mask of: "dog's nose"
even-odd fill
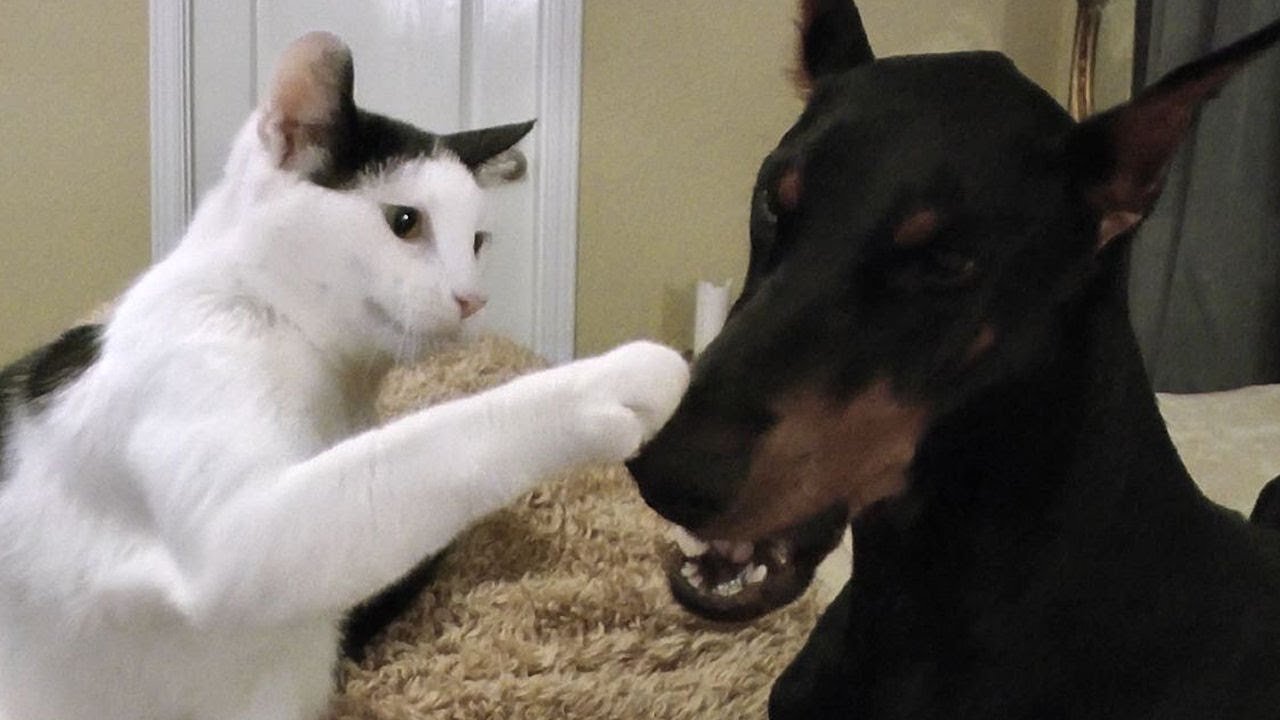
[[[640,454],[625,463],[647,505],[667,520],[692,529],[699,528],[722,511],[722,504],[712,491],[694,478],[687,477],[665,459],[648,450],[642,450]]]
[[[454,293],[453,296],[459,307],[461,312],[462,318],[467,318],[473,315],[485,306],[487,302],[487,298],[484,294],[476,292],[470,292],[468,293]]]

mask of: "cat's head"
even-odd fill
[[[292,318],[322,336],[316,339],[335,350],[405,359],[417,355],[432,337],[455,332],[463,319],[480,309],[487,299],[478,283],[477,260],[486,236],[479,227],[482,195],[478,178],[488,164],[500,160],[533,127],[533,121],[441,136],[357,107],[353,98],[353,61],[348,47],[332,34],[315,32],[296,40],[284,51],[267,93],[234,142],[222,182],[202,204],[193,225],[194,234],[232,237],[238,254],[275,294],[274,300],[298,314],[323,316]]]

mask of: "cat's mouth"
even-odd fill
[[[725,622],[742,622],[752,620],[788,604],[800,596],[812,582],[817,566],[840,543],[847,520],[847,508],[833,507],[776,534],[752,541],[704,540],[677,525],[671,525],[672,542],[661,551],[664,567],[673,596],[685,608],[706,619]]]
[[[394,348],[394,362],[414,362],[433,352],[450,348],[459,341],[467,338],[470,327],[459,318],[450,322],[451,318],[431,321],[428,327],[417,327],[397,317],[381,303],[372,299],[365,299],[363,303],[366,318],[376,327],[380,327]]]

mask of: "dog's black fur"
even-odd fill
[[[801,21],[803,74],[813,88],[804,113],[762,165],[753,202],[751,260],[745,287],[723,332],[696,364],[689,392],[669,424],[630,466],[646,499],[660,513],[707,537],[755,540],[818,515],[827,502],[850,505],[856,572],[771,694],[770,717],[786,718],[1125,718],[1275,720],[1280,712],[1280,490],[1269,486],[1250,522],[1205,500],[1187,473],[1164,427],[1130,326],[1127,307],[1128,240],[1159,194],[1165,169],[1199,108],[1242,64],[1280,38],[1280,22],[1172,74],[1128,104],[1079,124],[1000,55],[980,53],[873,59],[856,10],[847,0],[808,1]],[[896,490],[859,504],[802,479],[761,491],[764,464],[797,391],[817,389],[838,415],[885,382],[895,407],[926,415]],[[788,459],[797,468],[834,449],[860,463],[862,437],[850,434],[841,445],[803,445]],[[739,515],[744,497],[766,508]]]

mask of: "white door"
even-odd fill
[[[361,107],[411,122],[430,131],[447,132],[538,118],[534,131],[519,146],[530,162],[525,179],[492,189],[485,226],[494,239],[483,260],[484,281],[491,300],[477,320],[489,329],[523,343],[556,362],[572,355],[581,0],[151,0],[153,248],[159,258],[177,241],[195,202],[218,179],[230,140],[255,104],[283,47],[308,30],[331,30],[349,43],[354,57],[356,101]]]

